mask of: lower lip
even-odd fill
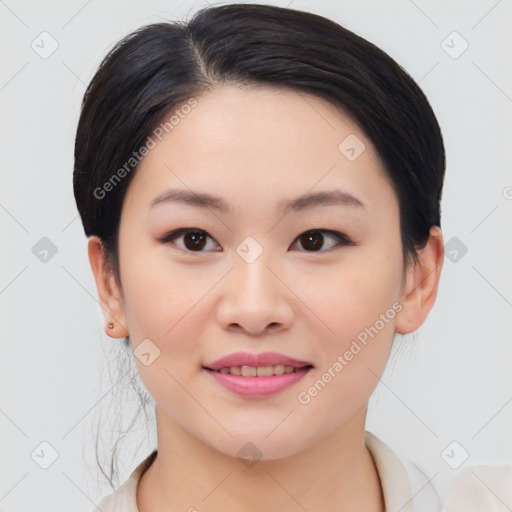
[[[267,377],[246,377],[220,373],[219,371],[205,370],[219,383],[232,392],[244,397],[267,397],[278,393],[293,385],[305,376],[311,369],[312,369],[312,367],[299,369],[289,374],[275,375]]]

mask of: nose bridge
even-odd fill
[[[276,299],[275,294],[279,293],[276,278],[270,270],[271,266],[271,251],[262,247],[260,250],[249,242],[244,242],[236,249],[237,255],[235,259],[234,269],[235,277],[234,281],[235,290],[232,290],[240,300],[247,301],[248,307],[252,301],[258,301],[265,300],[268,304]]]

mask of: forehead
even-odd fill
[[[129,188],[126,201],[139,200],[149,203],[167,187],[206,191],[225,197],[235,191],[247,209],[257,198],[266,201],[277,195],[280,202],[287,197],[294,197],[317,188],[324,190],[335,186],[355,195],[369,195],[390,186],[382,171],[380,163],[371,143],[353,120],[328,102],[314,96],[289,90],[264,87],[241,87],[230,85],[217,88],[194,99],[196,105],[180,110],[179,105],[167,117],[173,116],[173,124],[163,125],[158,137],[153,134],[155,145],[143,159]],[[138,191],[135,198],[133,188]]]
[[[260,149],[275,150],[269,156],[275,158],[281,155],[279,149],[288,149],[287,158],[295,154],[302,156],[307,152],[317,151],[317,157],[340,154],[339,143],[347,136],[351,134],[364,142],[368,150],[367,157],[376,157],[370,143],[354,121],[338,107],[320,98],[294,90],[261,86],[255,87],[227,85],[214,89],[196,99],[197,105],[180,118],[173,130],[176,146],[189,137],[192,132],[199,138],[195,142],[201,146],[195,146],[202,151],[222,149],[252,155]],[[264,159],[265,155],[260,152],[258,156]]]

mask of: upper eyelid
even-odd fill
[[[159,240],[164,240],[171,237],[177,237],[190,232],[197,232],[205,234],[212,239],[215,240],[215,238],[206,231],[202,229],[198,228],[181,228],[165,233]],[[335,230],[324,228],[311,228],[301,232],[296,238],[304,234],[311,232],[316,232],[325,233],[329,234],[333,236],[340,236],[344,237],[349,238],[345,233],[339,232]]]

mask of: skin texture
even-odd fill
[[[89,255],[106,321],[115,320],[115,328],[107,331],[110,337],[121,338],[129,334],[133,350],[146,338],[159,348],[160,354],[148,367],[135,358],[143,383],[156,402],[159,455],[138,484],[137,500],[140,511],[186,510],[194,506],[203,511],[324,510],[385,510],[378,475],[363,438],[367,403],[387,363],[395,333],[409,333],[421,326],[434,303],[443,260],[442,230],[435,226],[418,264],[403,268],[398,201],[370,142],[350,119],[324,100],[287,90],[223,86],[198,98],[198,105],[151,150],[141,163],[124,199],[119,236],[120,288],[106,268],[100,239],[90,237]],[[313,363],[314,367],[302,380],[276,395],[265,398],[240,398],[215,382],[202,365],[236,351],[259,352],[274,351]],[[296,399],[347,351],[360,332],[372,325],[397,302],[401,309],[307,405]],[[279,201],[334,188],[352,193],[365,207],[326,205],[302,211],[279,212]],[[161,203],[150,209],[152,199],[169,188],[220,195],[231,207],[228,213],[176,203]],[[171,231],[184,227],[204,230],[208,235],[199,253],[187,249],[185,235],[166,243],[157,240]],[[299,236],[310,229],[330,229],[344,234],[357,245],[344,245],[325,232],[318,247]],[[235,250],[248,235],[254,238],[264,251],[249,265]],[[352,162],[337,147],[351,133],[365,143],[365,150]],[[249,441],[263,454],[257,464],[248,468],[236,457],[239,450]]]

